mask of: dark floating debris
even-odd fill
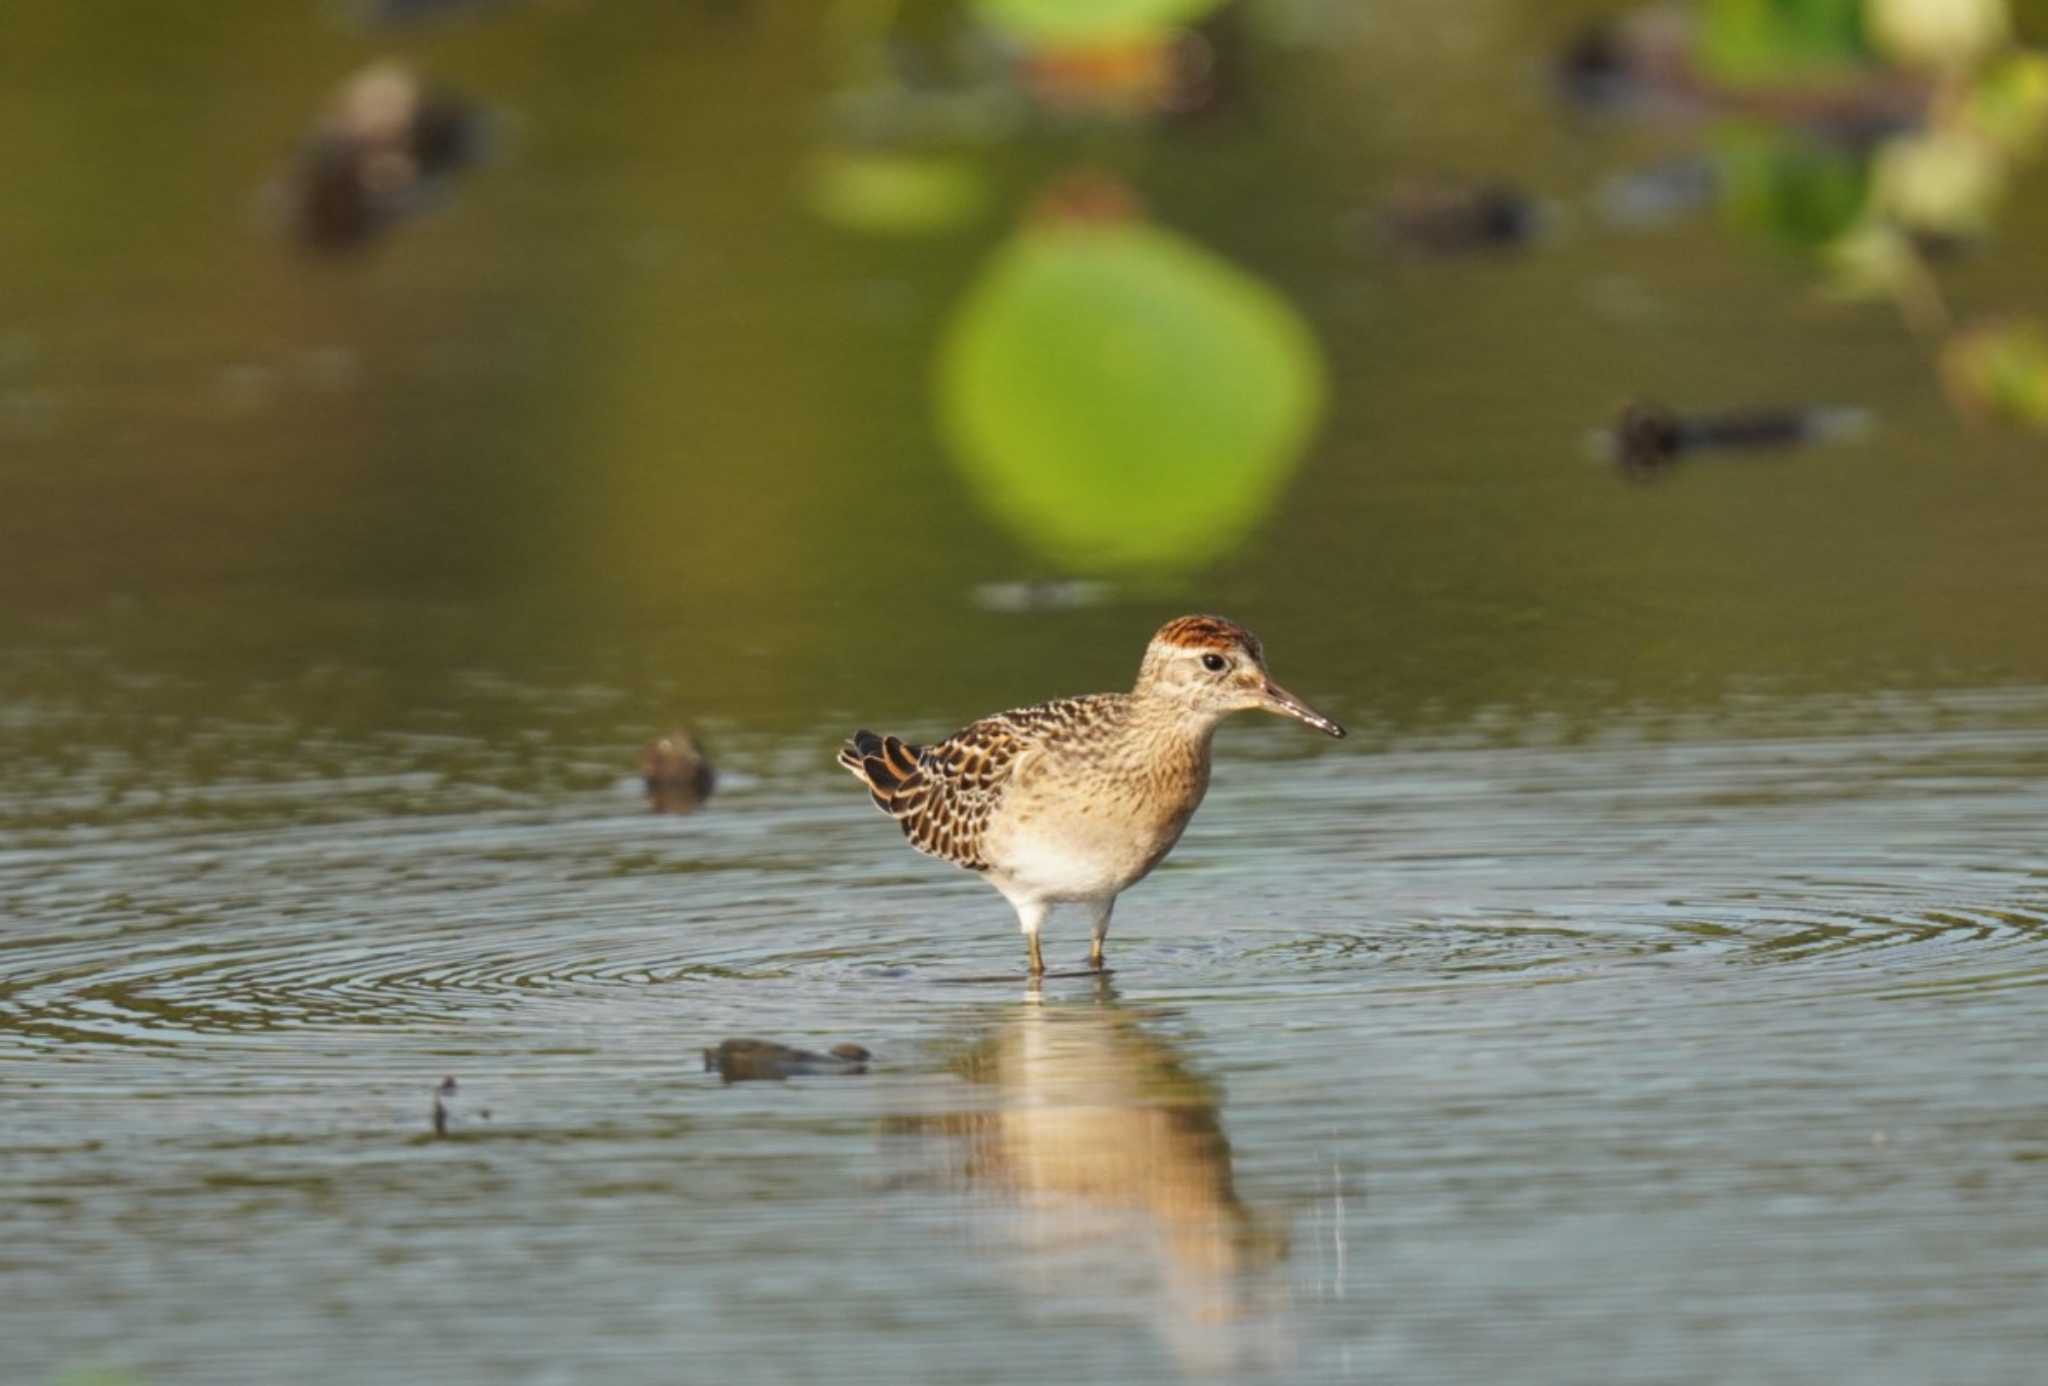
[[[1857,408],[1761,408],[1686,417],[1655,401],[1635,400],[1624,406],[1614,426],[1596,435],[1596,450],[1631,477],[1661,475],[1688,454],[1703,450],[1758,451],[1840,441],[1856,437],[1869,429],[1868,411]]]
[[[435,1136],[444,1138],[447,1134],[450,1122],[450,1104],[456,1094],[458,1085],[451,1075],[445,1078],[435,1089],[432,1106],[432,1128]]]
[[[1533,241],[1544,228],[1545,215],[1536,201],[1513,184],[1505,181],[1489,181],[1469,185],[1438,182],[1417,182],[1396,188],[1382,205],[1380,219],[1389,237],[1401,243],[1431,253],[1448,255],[1519,250]]]
[[[1606,111],[1636,107],[1675,92],[1688,92],[1692,85],[1690,25],[1674,12],[1655,7],[1617,15],[1603,15],[1583,25],[1556,56],[1554,73],[1559,90],[1570,101],[1588,109]]]
[[[705,1071],[717,1071],[726,1083],[755,1080],[781,1081],[791,1076],[819,1074],[846,1075],[866,1073],[870,1053],[862,1046],[850,1043],[837,1044],[825,1055],[772,1042],[742,1038],[726,1040],[703,1051]]]
[[[476,1121],[487,1122],[492,1118],[488,1107],[465,1110],[466,1104],[459,1103],[459,1086],[454,1076],[447,1076],[434,1089],[431,1121],[432,1133],[435,1138],[447,1138],[451,1133],[451,1129],[460,1123],[466,1123],[472,1114]]]
[[[328,252],[344,252],[369,242],[404,217],[425,209],[454,176],[482,158],[488,120],[479,107],[446,89],[429,86],[403,64],[381,62],[362,69],[343,84],[330,111],[302,148],[292,189],[292,211],[297,233],[310,246]]]
[[[676,730],[648,742],[641,751],[641,771],[652,810],[658,813],[688,813],[699,807],[711,794],[715,784],[715,772],[700,743],[688,731]]]

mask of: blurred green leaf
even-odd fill
[[[1196,21],[1220,7],[1224,0],[976,0],[975,9],[987,22],[1025,42],[1037,45],[1099,45],[1154,37],[1167,30]]]
[[[2040,432],[2048,432],[2048,329],[2035,319],[2022,319],[1979,327],[1955,336],[1944,346],[1941,361],[1943,379],[1952,397],[1965,411],[1997,418]]]
[[[983,214],[989,199],[988,183],[979,166],[959,158],[878,153],[838,153],[821,156],[808,169],[802,190],[807,203],[822,219],[846,229],[875,234],[918,234],[953,229]]]
[[[1878,46],[1900,62],[1938,68],[1966,68],[2008,44],[2012,36],[2012,20],[2007,0],[1866,0],[1869,27]]]
[[[1732,122],[1715,128],[1709,140],[1724,193],[1722,215],[1731,227],[1807,250],[1832,242],[1855,222],[1865,206],[1869,180],[1865,160],[1841,146],[1796,132],[1758,124]]]
[[[1986,233],[2006,188],[2005,161],[1991,141],[1965,130],[1937,128],[1891,136],[1879,149],[1875,159],[1873,205],[1900,225],[1916,231],[1948,236],[1972,236]]]
[[[2048,133],[2048,56],[2030,52],[2015,53],[1988,68],[1972,85],[1966,98],[1969,123],[1998,145],[2008,156],[2025,159],[2037,156]]]
[[[1863,0],[1708,0],[1699,46],[1700,59],[1709,73],[1720,81],[1735,85],[1787,82],[1837,74],[1866,60],[1869,51],[1864,32]]]
[[[1843,301],[1888,301],[1896,305],[1915,331],[1933,332],[1945,329],[1949,321],[1948,310],[1930,269],[1908,235],[1897,224],[1873,217],[1856,225],[1824,248],[1823,261],[1828,274],[1822,290],[1826,296]]]
[[[1257,280],[1173,233],[1132,221],[1066,221],[1029,225],[998,250],[968,295],[942,347],[937,370],[942,427],[958,462],[992,509],[1043,554],[1076,570],[1190,568],[1228,551],[1268,511],[1320,416],[1325,388],[1319,347],[1293,308]]]

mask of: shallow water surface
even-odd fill
[[[2040,435],[1958,416],[1931,336],[1884,302],[1821,302],[1823,260],[1784,233],[1865,174],[1846,150],[1807,177],[1806,132],[1561,107],[1550,64],[1611,0],[1248,0],[1173,52],[1215,97],[1205,111],[1060,107],[996,49],[947,47],[966,4],[206,2],[13,6],[0,119],[12,136],[0,352],[0,1383],[760,1381],[2036,1382],[2047,1350],[2048,592]],[[912,854],[831,758],[856,726],[925,738],[998,708],[1127,684],[1149,631],[1199,610],[1257,629],[1279,680],[1354,729],[1348,742],[1249,717],[1224,729],[1212,797],[1168,863],[1119,905],[1106,982],[1080,974],[1086,930],[1056,918],[1037,995],[1009,909],[980,881]],[[947,393],[963,324],[1058,207],[1120,216],[1169,316],[1066,293],[1031,363],[1107,342],[1067,432],[993,473]],[[364,245],[307,247],[283,214],[333,102],[393,61],[474,105],[483,157]],[[1869,427],[1833,446],[1700,455],[1641,485],[1590,457],[1586,439],[1642,396],[1692,416],[1787,406],[1853,410]],[[2047,293],[2048,177],[2016,164],[1992,232],[1929,264],[1958,327],[2039,313]],[[1438,186],[1510,180],[1541,213],[1543,235],[1471,254],[1390,243],[1388,214]],[[941,156],[967,190],[944,227],[850,225],[819,198],[874,154]],[[723,780],[699,813],[650,815],[632,774],[641,745],[679,725],[703,730]],[[702,1049],[742,1037],[872,1050],[871,1072],[727,1085]],[[1130,417],[1121,378],[1129,325],[1190,323],[1212,360]],[[1703,170],[1725,204],[1621,226],[1602,201],[1673,168]],[[1240,443],[1198,466],[1202,412],[1279,363]],[[975,429],[1034,434],[1037,396],[1023,386]],[[433,1092],[458,1081],[448,1138],[430,1133]],[[1190,498],[1201,532],[1156,525]]]
[[[630,779],[488,803],[452,783],[395,809],[388,782],[250,784],[242,813],[215,827],[163,815],[16,835],[0,864],[0,1044],[7,1338],[18,1378],[107,1363],[155,1381],[400,1378],[791,1380],[1238,1379],[2027,1380],[2048,1340],[2040,988],[2048,979],[2048,696],[2021,692],[1783,710],[1806,735],[1651,737],[1621,726],[1587,744],[1489,746],[1483,736],[1390,738],[1312,755],[1277,725],[1227,729],[1214,792],[1179,851],[1118,913],[1108,979],[1057,975],[1031,995],[1008,908],[978,881],[912,855],[837,770],[776,736],[731,741],[725,790],[693,817],[647,815]],[[873,1049],[872,1073],[725,1086],[698,1052],[730,1034]],[[428,1135],[432,1088],[459,1079],[450,1138]],[[1086,930],[1054,924],[1054,968],[1079,964]]]

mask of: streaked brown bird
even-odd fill
[[[1215,616],[1183,616],[1167,623],[1150,640],[1132,691],[1064,698],[987,717],[928,747],[862,730],[842,746],[837,760],[866,785],[877,807],[895,819],[915,848],[983,875],[1014,907],[1027,942],[1031,975],[1045,973],[1039,932],[1053,905],[1085,905],[1092,921],[1091,967],[1103,970],[1105,939],[1116,897],[1152,871],[1176,843],[1208,788],[1214,730],[1233,711],[1262,710],[1293,718],[1337,738],[1345,729],[1270,679],[1259,638],[1239,625]]]

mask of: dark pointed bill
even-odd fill
[[[1347,733],[1342,726],[1269,679],[1263,689],[1265,710],[1296,719],[1334,738],[1343,738]]]

